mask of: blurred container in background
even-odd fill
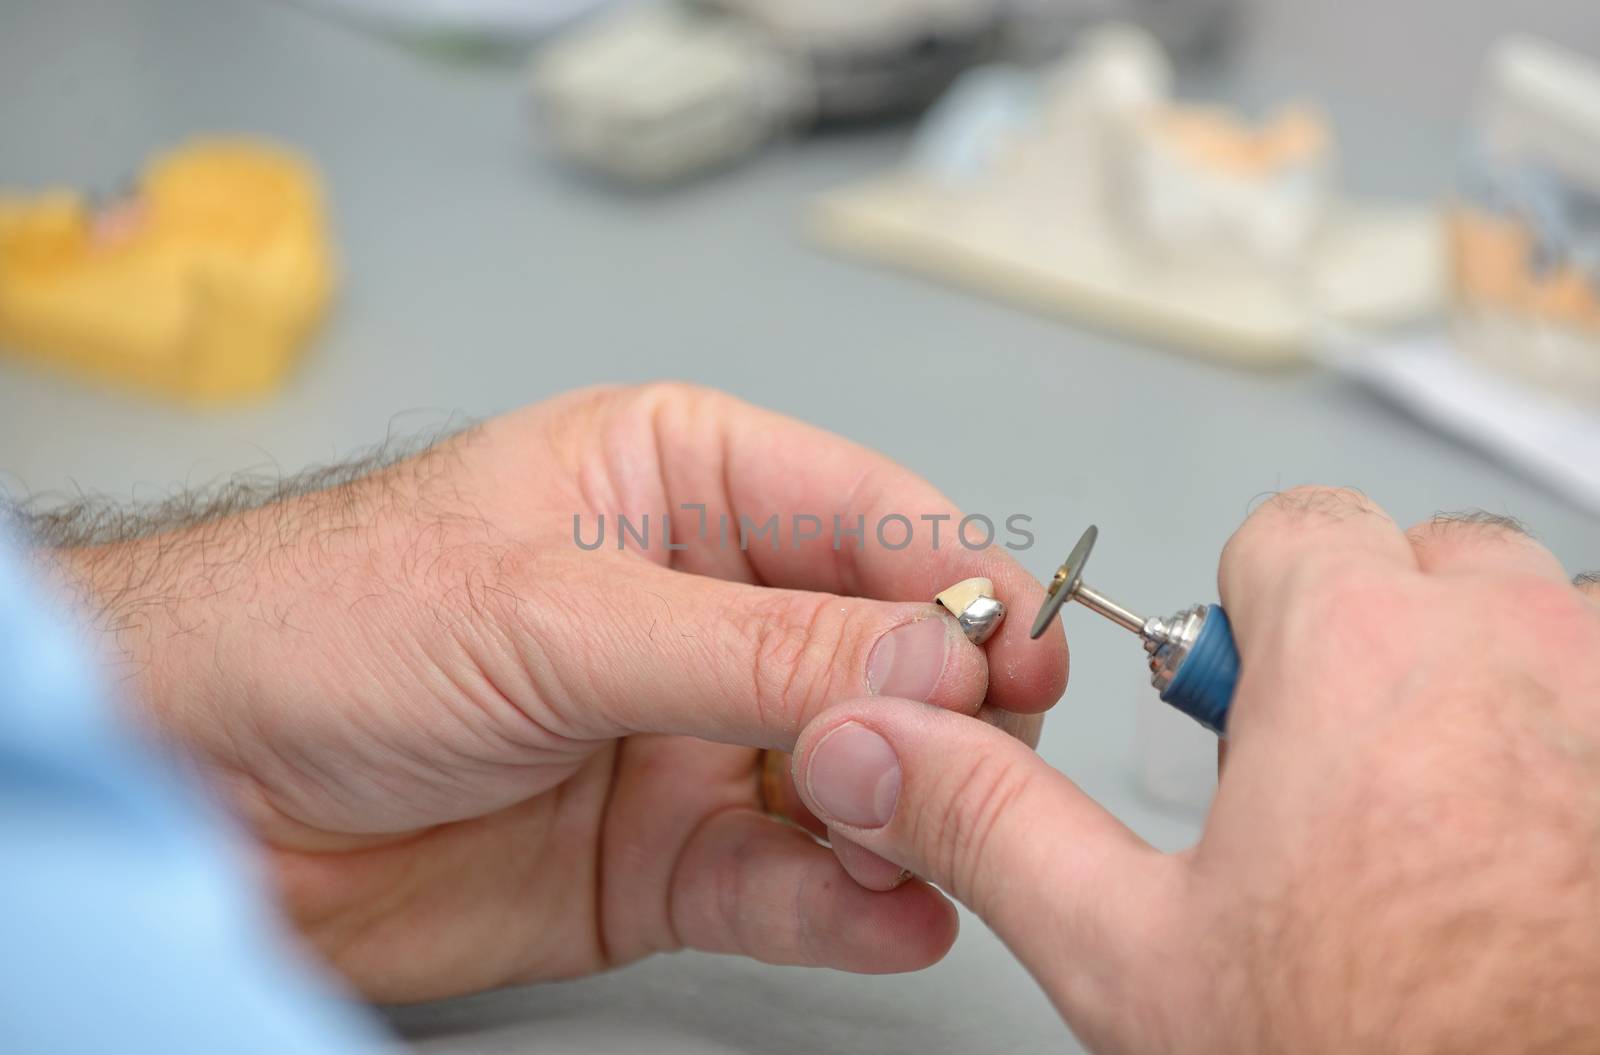
[[[1498,43],[1488,63],[1478,126],[1450,216],[1453,321],[1458,347],[1476,360],[1578,398],[1600,401],[1600,63],[1531,38],[1511,37]]]
[[[885,0],[868,4],[849,0],[674,0],[630,5],[558,36],[533,54],[528,89],[543,136],[557,154],[581,168],[635,184],[668,183],[711,170],[748,154],[777,135],[843,122],[876,120],[920,112],[968,69],[989,60],[1054,61],[1083,28],[1112,13],[1139,22],[1180,54],[1220,42],[1236,0]]]
[[[748,25],[675,5],[649,6],[601,18],[563,37],[539,53],[529,73],[529,89],[539,130],[546,144],[569,163],[636,185],[666,183],[725,164],[758,148],[799,108],[807,90],[801,69],[774,50]]]

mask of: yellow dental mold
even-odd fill
[[[318,180],[308,163],[284,149],[245,139],[198,140],[151,161],[130,197],[98,206],[71,192],[55,191],[28,198],[0,195],[0,350],[196,404],[234,401],[269,391],[280,382],[327,308],[336,280]]]

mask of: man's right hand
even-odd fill
[[[1084,1041],[1098,1051],[1568,1051],[1600,1048],[1600,674],[1600,588],[1571,585],[1556,558],[1506,519],[1444,516],[1404,533],[1386,514],[1355,493],[1302,488],[1271,499],[1236,534],[1223,555],[1219,586],[1240,646],[1243,673],[1231,717],[1226,769],[1200,844],[1177,855],[1159,854],[1019,743],[976,721],[924,704],[878,700],[826,710],[806,727],[796,753],[796,782],[812,811],[853,841],[943,886],[984,918],[1028,966]]]
[[[971,548],[954,537],[963,514],[929,484],[877,453],[709,389],[659,384],[575,392],[501,416],[412,458],[368,473],[315,474],[258,507],[228,494],[185,523],[137,527],[119,540],[40,550],[43,566],[77,590],[121,673],[135,713],[201,764],[260,841],[285,905],[310,941],[368,998],[404,1002],[591,973],[680,947],[875,973],[918,969],[939,960],[956,936],[956,912],[938,892],[838,837],[823,848],[788,820],[821,830],[786,793],[764,801],[760,748],[788,751],[807,720],[841,698],[908,697],[989,720],[1031,743],[1067,680],[1067,645],[1059,629],[1038,642],[1015,620],[979,649],[930,598],[955,581],[982,575],[1014,609],[1036,608],[1044,590],[1001,545]],[[895,517],[924,526],[880,546],[872,527]],[[873,543],[829,538],[820,525],[858,521]],[[699,509],[681,518],[676,543],[661,535],[661,515]],[[626,512],[649,532],[625,540],[615,517]],[[742,538],[747,521],[766,521],[767,541]],[[925,522],[948,521],[942,547]]]

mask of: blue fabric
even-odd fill
[[[337,996],[291,941],[246,868],[242,838],[205,799],[193,775],[137,737],[113,708],[66,622],[47,612],[21,572],[13,550],[0,537],[0,1053],[53,1053],[359,1053],[384,1049],[383,1035],[365,1008]]]

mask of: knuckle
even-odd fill
[[[755,828],[748,824],[737,824],[732,813],[724,813],[719,820],[725,831],[737,833],[731,846],[721,861],[715,864],[711,892],[715,925],[724,937],[725,947],[744,955],[753,955],[759,944],[759,938],[751,934],[749,914],[746,908],[748,891],[760,880],[760,855],[756,845]]]
[[[1407,532],[1408,539],[1415,545],[1424,545],[1453,538],[1474,538],[1508,536],[1532,537],[1532,533],[1521,521],[1508,515],[1491,513],[1483,510],[1440,512]]]
[[[829,685],[829,676],[844,650],[844,638],[837,620],[831,617],[831,598],[801,594],[782,594],[757,600],[740,621],[746,652],[751,658],[752,696],[763,726],[797,730],[820,705]]]
[[[992,750],[978,753],[948,789],[949,812],[947,817],[924,819],[935,828],[935,872],[947,878],[953,894],[981,914],[986,914],[992,907],[982,903],[991,885],[984,882],[996,836],[1013,810],[1025,798],[1033,778],[1032,771],[1010,753]]]
[[[660,952],[691,946],[748,954],[751,950],[748,922],[741,908],[758,870],[760,851],[757,841],[758,828],[749,823],[738,806],[723,806],[702,817],[685,838],[683,854],[694,856],[694,882],[683,882],[682,873],[675,873],[667,892],[665,936],[654,944]],[[721,853],[708,853],[703,846],[721,843]]]
[[[640,406],[657,411],[668,408],[692,413],[709,409],[712,405],[729,401],[731,397],[715,389],[685,381],[663,380],[649,382],[637,385],[628,390],[630,397],[638,402]]]
[[[1600,604],[1600,571],[1591,571],[1582,573],[1574,577],[1572,584],[1579,596],[1583,598],[1592,616],[1599,614],[1595,607]]]
[[[1257,512],[1281,520],[1312,523],[1344,520],[1354,516],[1369,515],[1379,512],[1378,508],[1365,494],[1354,488],[1301,485],[1274,494],[1267,499]]]
[[[633,389],[617,385],[599,384],[574,390],[557,397],[548,404],[549,410],[560,420],[567,420],[579,425],[590,423],[601,418]]]
[[[1311,531],[1361,516],[1376,516],[1387,519],[1387,513],[1356,489],[1315,486],[1299,486],[1271,494],[1255,508],[1225,545],[1222,560],[1224,567],[1239,567],[1249,559],[1249,554],[1282,536]]]

